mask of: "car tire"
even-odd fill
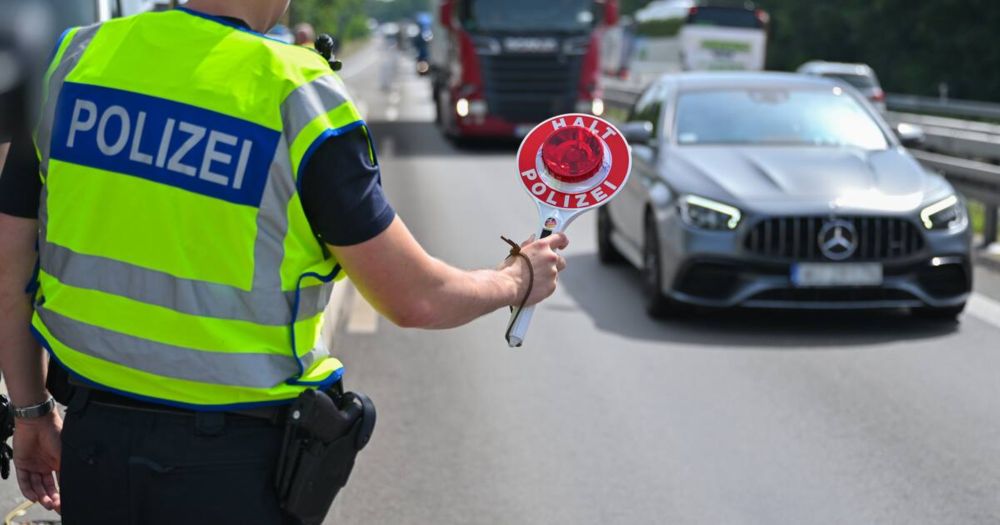
[[[964,311],[966,304],[962,303],[958,305],[949,307],[925,307],[915,308],[911,310],[912,316],[922,319],[945,321],[956,321],[958,316]]]
[[[613,226],[610,215],[605,205],[597,210],[597,225],[596,229],[598,258],[601,263],[605,265],[615,265],[623,262],[624,258],[612,242],[611,237],[613,230]]]
[[[656,224],[654,218],[648,214],[645,223],[643,248],[642,285],[647,314],[654,319],[661,319],[674,316],[679,313],[678,303],[663,294],[661,255]]]
[[[476,145],[475,139],[461,136],[457,134],[448,134],[446,137],[450,144],[455,148],[459,150],[468,150],[473,149]]]

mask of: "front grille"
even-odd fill
[[[521,123],[537,123],[557,114],[573,112],[575,108],[577,89],[581,66],[581,58],[577,56],[562,56],[558,54],[505,54],[480,56],[483,71],[487,102],[490,112],[510,122]]]
[[[744,247],[751,253],[768,258],[791,261],[829,261],[820,248],[819,236],[825,224],[831,220],[839,220],[851,223],[857,235],[855,252],[844,261],[881,261],[905,259],[918,253],[924,248],[924,238],[917,226],[907,219],[888,217],[860,217],[786,217],[765,219],[753,225],[745,238]]]

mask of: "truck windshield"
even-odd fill
[[[594,27],[599,18],[600,11],[593,0],[466,0],[462,5],[461,19],[465,28],[470,31],[524,32],[529,31],[579,32],[587,32]]]
[[[762,21],[754,10],[741,8],[727,7],[698,7],[691,10],[687,19],[687,24],[696,25],[761,29],[764,25]]]

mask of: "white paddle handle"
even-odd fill
[[[509,330],[507,338],[508,345],[512,348],[520,347],[523,343],[535,309],[534,305],[525,307],[523,310],[518,310],[516,307],[513,309],[509,323]]]
[[[535,309],[534,305],[525,307],[523,310],[515,307],[512,310],[510,319],[508,323],[507,337],[506,337],[509,347],[514,348],[520,347],[523,343],[530,324]],[[539,234],[538,239],[542,239],[552,234],[552,230],[543,228]]]

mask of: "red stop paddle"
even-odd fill
[[[618,130],[607,121],[590,115],[578,114],[567,114],[551,118],[536,126],[524,139],[517,153],[517,165],[519,178],[525,189],[534,200],[538,209],[540,225],[537,238],[541,239],[558,232],[563,232],[574,219],[584,212],[606,204],[625,186],[631,170],[630,147]],[[507,342],[510,347],[520,347],[523,343],[534,312],[534,305],[521,310],[514,308],[508,325]]]

